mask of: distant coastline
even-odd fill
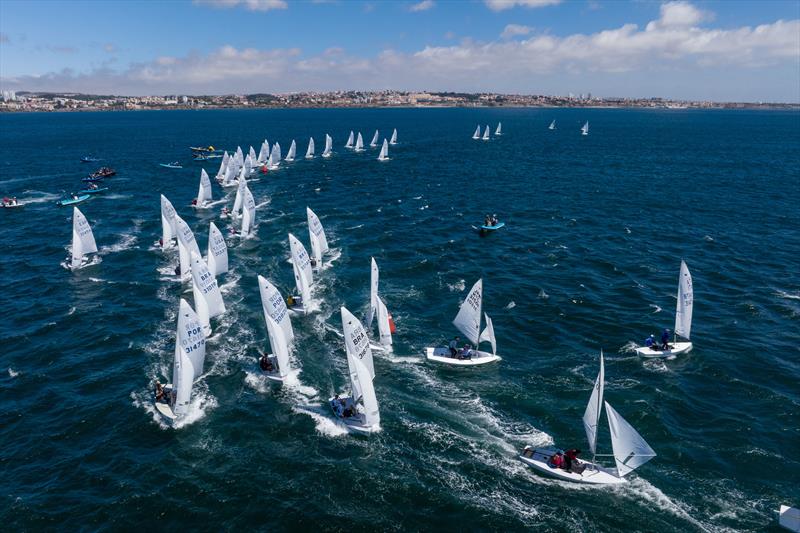
[[[594,97],[590,94],[561,96],[482,93],[381,91],[377,92],[346,91],[336,92],[312,92],[285,94],[271,94],[263,93],[243,95],[201,96],[176,95],[166,96],[134,96],[96,95],[76,93],[13,92],[5,91],[0,106],[0,112],[60,112],[146,110],[249,109],[373,108],[629,108],[652,109],[761,109],[800,110],[800,103],[725,102],[676,100],[660,98],[622,98]]]

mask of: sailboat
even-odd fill
[[[348,137],[345,147],[345,148],[352,149],[354,146],[354,132],[351,130]]]
[[[227,246],[222,233],[213,222],[210,222],[208,245],[207,255],[206,260],[208,268],[211,273],[215,277],[228,271],[228,253]]]
[[[581,128],[581,134],[584,136],[588,135],[589,131],[589,122],[587,121]]]
[[[201,175],[199,188],[197,197],[192,204],[192,207],[199,208],[207,208],[209,203],[212,201],[212,196],[211,183],[208,175],[204,169],[201,169]]]
[[[223,178],[221,185],[224,188],[231,188],[237,186],[237,176],[241,178],[245,178],[245,171],[244,166],[239,164],[235,159],[229,165]]]
[[[786,505],[780,505],[778,512],[778,523],[782,528],[795,533],[800,533],[800,509]]]
[[[635,348],[637,353],[645,357],[667,357],[689,352],[693,346],[690,341],[693,307],[693,287],[691,275],[687,266],[682,259],[680,267],[678,292],[677,299],[674,332],[674,340],[672,344],[668,344],[668,350],[661,350],[659,345],[653,344],[655,349],[645,346]],[[678,335],[685,338],[688,342],[677,342]]]
[[[297,294],[292,296],[288,299],[288,306],[290,310],[296,313],[304,315],[309,313],[311,294],[311,287],[313,283],[313,274],[309,256],[303,244],[293,235],[290,232],[288,236],[290,246],[293,270],[296,284]]]
[[[222,159],[220,165],[219,169],[215,177],[216,180],[219,181],[224,177],[224,173],[230,160],[230,157],[227,151],[225,151]]]
[[[379,270],[375,260],[371,257],[370,294],[370,301],[366,321],[366,329],[370,331],[372,324],[373,318],[377,316],[377,321],[380,346],[372,345],[373,349],[387,350],[392,344],[392,335],[394,328],[392,318],[378,292],[379,278]]]
[[[481,138],[480,129],[480,125],[478,125],[471,139],[478,140]]]
[[[326,134],[326,136],[325,147],[321,157],[328,158],[331,156],[332,152],[332,139],[330,135]]]
[[[176,222],[179,256],[179,269],[176,269],[176,273],[178,273],[181,281],[188,281],[191,277],[191,252],[200,255],[199,248],[195,237],[192,231],[186,222],[176,214]]]
[[[392,145],[396,145],[398,141],[397,140],[398,135],[396,127],[393,131],[392,135],[389,142]]]
[[[251,161],[251,163],[256,163],[257,159],[257,156],[253,146],[249,147],[248,155]]]
[[[253,235],[254,229],[256,210],[255,200],[249,188],[245,187],[242,218],[240,233],[241,238],[248,238]]]
[[[282,383],[289,374],[290,369],[289,354],[289,347],[282,328],[275,321],[269,314],[264,313],[272,353],[268,354],[263,354],[259,362],[262,374],[270,380]]]
[[[459,309],[458,313],[453,322],[457,329],[462,332],[475,347],[465,358],[462,350],[458,349],[458,354],[454,356],[448,347],[426,347],[425,351],[427,360],[458,366],[473,366],[490,363],[501,359],[496,353],[496,341],[492,322],[488,314],[484,313],[486,325],[482,333],[480,329],[482,304],[482,279],[479,279],[473,286]],[[477,350],[481,341],[489,341],[492,347],[492,353]]]
[[[262,166],[266,164],[269,154],[270,150],[269,149],[269,145],[266,139],[262,143],[257,159],[256,157],[256,162],[258,166]]]
[[[172,382],[164,387],[164,398],[155,398],[155,408],[168,423],[173,424],[181,419],[188,411],[193,383],[202,374],[205,355],[205,340],[198,316],[185,300],[180,300],[173,369]]]
[[[554,119],[549,126],[548,129],[551,130],[555,130],[556,128],[556,122]]]
[[[295,161],[296,151],[296,143],[294,139],[293,139],[286,157],[285,156],[284,161],[289,162],[293,162]]]
[[[570,471],[550,466],[549,462],[556,451],[552,449],[536,449],[526,446],[519,458],[526,464],[540,472],[559,479],[581,483],[594,484],[619,484],[627,482],[625,476],[657,455],[643,438],[635,430],[608,402],[604,402],[604,369],[603,356],[601,352],[599,373],[583,417],[583,424],[593,457],[592,461],[576,460]],[[595,463],[598,431],[603,404],[606,410],[616,468],[608,468]]]
[[[277,141],[273,146],[270,156],[267,163],[267,168],[270,170],[274,170],[278,169],[281,161],[281,150],[280,145]]]
[[[226,310],[216,278],[211,273],[199,254],[191,251],[191,258],[192,288],[195,306],[205,337],[211,336],[210,318],[224,314]]]
[[[379,132],[376,128],[376,130],[372,139],[370,143],[370,145],[372,148],[377,147],[379,136]]]
[[[503,123],[499,122],[495,131],[494,135],[497,136],[501,136],[502,134],[502,124]]]
[[[93,233],[87,219],[77,207],[73,207],[73,221],[72,240],[71,255],[66,260],[65,264],[67,268],[74,271],[86,266],[91,262],[86,254],[98,252]]]
[[[230,216],[235,219],[240,217],[244,200],[245,191],[247,188],[247,181],[245,177],[240,177],[238,181],[238,185],[236,194],[234,199],[234,203],[231,211]]]
[[[269,315],[274,321],[280,325],[283,331],[284,337],[288,343],[292,342],[295,336],[293,330],[286,302],[276,287],[264,277],[259,275],[258,280],[262,309],[265,315]]]
[[[310,137],[309,140],[307,151],[305,157],[307,159],[313,159],[315,150],[314,141],[313,137]]]
[[[483,136],[482,135],[482,140],[486,141],[490,139],[490,129],[488,125],[486,125]]]
[[[361,133],[362,132],[358,132],[357,138],[355,146],[355,152],[363,152],[364,150],[363,139]]]
[[[317,215],[311,209],[307,207],[307,217],[311,247],[313,258],[312,265],[319,269],[322,267],[322,255],[327,252],[329,249],[324,229]]]
[[[379,161],[387,161],[389,160],[388,153],[388,144],[386,139],[384,139],[383,144],[381,150],[377,159]]]
[[[162,238],[160,245],[163,250],[174,246],[177,233],[176,228],[176,223],[175,219],[176,215],[176,211],[170,201],[162,194],[160,197],[161,201]]]
[[[344,335],[350,382],[350,395],[337,395],[328,401],[336,418],[342,421],[349,430],[367,434],[380,431],[380,416],[379,407],[373,384],[375,373],[371,348],[364,327],[345,307],[341,307],[342,324]]]

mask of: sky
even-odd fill
[[[690,100],[800,102],[800,0],[731,1],[469,0],[366,1],[358,0],[132,0],[98,1],[0,0],[0,87],[4,90],[54,91],[128,95],[276,93],[339,90],[419,90],[567,95],[585,93],[610,97],[660,97]]]

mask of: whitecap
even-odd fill
[[[505,306],[505,309],[513,309],[515,306],[516,308],[516,303],[512,300]]]
[[[465,281],[464,279],[460,279],[460,280],[453,284],[447,284],[448,289],[452,292],[460,292],[465,290]]]
[[[649,304],[650,308],[654,308],[653,314],[658,313],[662,311],[662,308],[657,305],[653,304]]]
[[[19,372],[14,370],[10,367],[8,367],[8,373],[11,378],[15,378],[16,377],[19,375]]]
[[[320,407],[308,406],[295,406],[292,410],[298,413],[305,414],[314,419],[316,431],[322,435],[332,437],[340,437],[349,433],[348,429],[344,424],[337,421],[328,416],[322,414]]]
[[[550,296],[543,290],[545,289],[540,289],[538,296],[539,299],[548,299]]]

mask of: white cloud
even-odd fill
[[[533,28],[524,25],[514,24],[507,24],[501,34],[501,38],[508,39],[517,36],[530,34]]]
[[[664,95],[665,86],[691,92],[694,98],[712,92],[716,98],[733,99],[742,94],[759,94],[755,99],[781,98],[797,102],[800,77],[800,20],[780,20],[754,27],[745,26],[725,30],[696,26],[710,15],[699,15],[683,8],[679,13],[672,2],[662,8],[660,17],[642,28],[633,23],[589,34],[578,33],[560,37],[509,24],[503,33],[525,38],[479,42],[467,39],[450,46],[427,46],[412,53],[384,50],[375,58],[360,57],[335,47],[318,54],[305,54],[299,49],[260,49],[225,46],[210,53],[159,57],[148,62],[133,64],[123,71],[104,70],[87,73],[63,72],[3,79],[3,88],[35,90],[68,90],[99,93],[152,94],[184,93],[205,94],[353,89],[415,89],[514,92],[592,92],[596,94],[653,96]]]
[[[410,6],[409,7],[409,11],[414,12],[419,12],[429,10],[435,6],[435,2],[432,0],[423,0]]]
[[[660,10],[661,17],[658,21],[662,27],[690,27],[710,18],[709,14],[698,9],[687,1],[671,1],[661,5]]]
[[[193,0],[196,5],[208,5],[217,8],[227,8],[242,7],[250,11],[268,11],[276,9],[287,9],[288,5],[285,0]]]
[[[510,9],[519,6],[531,8],[536,8],[560,4],[562,0],[484,0],[485,5],[494,11],[500,11]]]

